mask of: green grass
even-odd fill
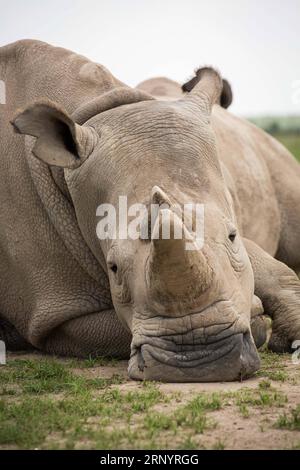
[[[87,378],[76,374],[72,371],[71,366],[79,368],[78,362],[59,363],[54,359],[45,358],[34,360],[13,360],[1,369],[0,388],[2,399],[0,403],[0,445],[27,448],[43,447],[50,448],[74,448],[76,442],[86,443],[86,447],[101,448],[122,448],[122,446],[144,446],[154,448],[161,445],[160,436],[165,433],[176,435],[181,431],[184,439],[178,437],[178,445],[182,448],[187,444],[190,448],[194,446],[192,435],[188,438],[189,433],[202,434],[208,429],[214,428],[217,424],[206,414],[222,408],[222,394],[199,394],[185,405],[180,405],[180,393],[164,395],[155,383],[145,382],[138,386],[138,390],[123,392],[114,386],[122,383],[122,378],[116,375],[109,378]],[[170,413],[163,413],[153,410],[158,403],[167,404],[170,399],[176,403],[175,410]],[[87,360],[81,368],[96,367],[101,361]]]
[[[179,404],[179,394],[169,395],[163,394],[155,383],[145,382],[133,391],[124,392],[114,386],[122,381],[116,375],[108,379],[90,379],[74,374],[67,364],[58,363],[51,359],[42,360],[14,360],[1,370],[2,398],[0,402],[0,445],[21,448],[74,448],[78,441],[83,448],[120,448],[129,447],[162,448],[166,446],[160,438],[166,434],[177,437],[179,448],[194,448],[193,435],[202,434],[207,430],[215,428],[216,424],[207,414],[223,407],[221,394],[199,394],[184,405]],[[171,399],[176,403],[175,410],[165,413],[155,411],[155,406],[161,403],[166,407]]]
[[[84,360],[79,360],[78,359],[77,364],[72,364],[81,368],[90,368],[101,367],[105,366],[115,367],[119,364],[118,360],[114,358],[110,358],[100,357],[94,358],[90,356],[90,357]]]
[[[245,418],[249,418],[250,414],[249,407],[244,403],[240,403],[238,406],[239,413]]]
[[[221,440],[217,440],[213,447],[213,450],[224,450],[225,448],[225,443]]]
[[[84,393],[79,394],[72,392],[62,398],[54,397],[27,397],[15,402],[6,402],[2,399],[0,403],[0,445],[11,445],[23,448],[33,448],[42,445],[47,437],[53,433],[58,434],[57,444],[52,447],[59,447],[59,441],[65,441],[65,447],[72,448],[78,440],[82,441],[91,440],[96,448],[111,448],[121,446],[124,438],[129,445],[135,434],[130,431],[130,420],[134,415],[148,411],[151,406],[164,400],[160,391],[153,386],[149,386],[137,392],[122,393],[118,390],[113,388],[99,391],[97,386],[93,388],[89,386]],[[123,426],[111,426],[117,421],[122,420]],[[89,424],[89,418],[95,419],[95,426]],[[95,390],[99,393],[94,394]]]
[[[300,161],[300,116],[263,116],[259,117],[256,117],[248,119],[266,131],[272,135],[278,140],[295,156],[298,161]]]
[[[94,399],[87,395],[83,397],[69,398],[65,400],[57,400],[33,398],[16,403],[1,408],[0,415],[1,424],[0,431],[0,444],[17,446],[21,448],[33,448],[41,446],[52,432],[56,434],[56,440],[51,447],[59,449],[61,440],[66,448],[73,448],[78,440],[92,440],[96,448],[113,448],[120,445],[124,437],[129,443],[132,436],[128,425],[121,429],[108,430],[105,419],[109,417],[110,421],[117,418],[125,412],[120,402],[116,406],[114,401],[109,404],[100,396]],[[87,419],[97,416],[95,427],[87,426]],[[51,438],[49,444],[51,445]]]
[[[249,118],[253,123],[267,131],[267,132],[274,133],[278,132],[287,134],[288,133],[299,133],[300,129],[300,116],[294,115],[288,116],[262,116]]]
[[[158,431],[169,430],[175,431],[176,429],[176,421],[177,420],[173,419],[173,416],[169,416],[162,413],[149,413],[144,419],[144,423],[143,423],[145,428],[148,432],[148,437],[152,438],[156,435]]]
[[[284,382],[289,380],[289,375],[286,369],[286,360],[290,356],[286,354],[279,354],[273,353],[269,351],[261,351],[260,354],[261,362],[261,366],[259,370],[256,374],[257,377],[264,377],[270,380]]]
[[[185,437],[180,446],[179,447],[180,449],[189,450],[199,449],[200,446],[195,441],[192,435],[188,435],[190,436]]]
[[[188,404],[176,410],[174,416],[176,421],[176,425],[184,428],[193,429],[197,433],[203,434],[208,429],[212,429],[217,426],[217,423],[210,418],[207,413],[221,409],[223,405],[223,393],[212,393],[211,395],[204,393],[199,393],[196,397],[191,400]]]
[[[197,414],[201,412],[212,411],[221,409],[223,404],[223,397],[221,393],[213,393],[210,395],[204,394],[200,394],[193,399],[187,406],[187,410],[190,410],[193,414]]]
[[[242,389],[238,392],[235,393],[235,401],[240,411],[245,406],[266,407],[282,407],[288,402],[286,395],[281,392],[274,389],[261,389],[259,386],[258,389]]]
[[[298,161],[300,161],[300,133],[296,134],[291,134],[277,133],[273,136],[278,140],[295,156]]]
[[[280,415],[277,421],[276,426],[281,429],[298,430],[299,432],[300,428],[300,405],[298,405],[295,409],[291,410],[292,411],[288,414],[284,412],[284,413]]]
[[[167,431],[174,436],[182,433],[186,436],[191,430],[195,434],[202,434],[207,430],[215,428],[217,424],[207,413],[221,409],[223,404],[222,393],[214,393],[211,395],[204,393],[200,393],[184,406],[180,406],[170,413],[155,412],[151,412],[146,415],[143,422],[143,425],[147,438],[152,440],[160,431]],[[189,448],[194,448],[194,442],[191,436],[184,439],[180,445],[180,448],[185,448],[186,445]]]
[[[86,371],[78,376],[80,369],[101,366],[103,360],[73,361],[59,362],[53,358],[12,360],[0,369],[0,447],[25,448],[87,448],[102,449],[143,448],[147,449],[172,448],[187,449],[204,448],[203,440],[207,432],[211,433],[218,430],[217,411],[225,412],[228,407],[245,418],[251,419],[253,409],[260,410],[266,409],[267,413],[285,407],[288,398],[275,388],[269,374],[284,373],[284,359],[279,355],[262,352],[263,378],[255,389],[243,388],[234,392],[193,393],[187,402],[182,392],[162,392],[158,384],[151,382],[136,383],[134,387],[124,388],[119,386],[125,379],[115,374],[108,378],[94,377],[94,371]],[[299,411],[288,414],[280,414],[280,428],[299,429]],[[217,449],[222,449],[225,445],[222,439],[216,435],[215,443],[210,445]],[[278,381],[283,382],[284,376],[279,375]]]
[[[288,373],[283,370],[277,370],[279,371],[274,370],[276,371],[268,371],[267,373],[267,377],[271,380],[276,381],[285,382],[289,377]]]
[[[114,375],[108,379],[99,378],[91,379],[86,379],[71,372],[68,367],[58,362],[54,359],[45,359],[41,360],[16,360],[12,361],[5,367],[1,367],[0,382],[0,395],[34,394],[57,393],[64,392],[83,393],[90,389],[102,389],[113,384],[121,383],[123,380],[120,376]]]
[[[271,389],[271,382],[268,380],[262,380],[258,385],[258,387],[262,390],[267,390]]]

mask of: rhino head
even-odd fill
[[[250,313],[254,290],[253,272],[237,226],[231,197],[226,187],[219,162],[215,139],[210,123],[212,108],[215,103],[226,102],[221,77],[212,69],[204,67],[186,87],[187,94],[175,101],[154,100],[137,90],[124,89],[128,96],[116,105],[115,96],[101,97],[80,110],[83,126],[77,123],[63,110],[52,103],[35,103],[17,116],[14,122],[17,131],[37,137],[32,153],[48,164],[65,168],[65,177],[74,206],[80,229],[88,245],[99,261],[105,259],[114,307],[121,321],[132,333],[131,354],[129,365],[130,378],[170,381],[228,381],[250,376],[260,365],[250,328]],[[120,237],[99,240],[96,233],[97,209],[101,203],[108,203],[117,208],[120,195],[126,195],[128,207],[141,202],[148,208],[154,203],[159,208],[149,237]],[[195,216],[192,210],[189,225],[184,221],[176,208],[191,203],[203,203],[205,217],[204,243],[200,250],[192,230]],[[170,223],[170,236],[164,239],[161,235],[166,214]],[[188,242],[193,249],[185,249]],[[175,236],[180,231],[182,238]],[[120,228],[116,218],[116,229]]]

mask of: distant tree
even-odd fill
[[[274,121],[268,125],[266,129],[266,131],[273,135],[275,135],[279,133],[281,129],[280,130],[280,125],[275,121]]]

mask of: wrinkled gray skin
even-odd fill
[[[279,143],[251,124],[233,116],[216,103],[228,103],[228,86],[223,87],[219,75],[211,69],[202,69],[186,87],[187,94],[183,96],[177,84],[163,79],[148,81],[135,90],[123,85],[104,68],[68,51],[35,41],[22,41],[0,49],[0,79],[6,81],[7,105],[0,105],[1,199],[0,243],[2,260],[0,278],[0,336],[12,350],[31,346],[50,353],[79,356],[98,355],[128,357],[131,343],[130,378],[170,381],[200,381],[233,380],[249,376],[260,366],[254,340],[258,346],[265,340],[265,324],[261,315],[262,309],[273,318],[273,332],[269,345],[275,351],[288,351],[293,340],[300,339],[300,283],[293,270],[300,267],[300,170],[292,156]],[[128,205],[136,202],[170,204],[171,218],[173,226],[183,228],[184,240],[126,240],[100,241],[96,235],[96,208],[103,202],[117,203],[119,195],[128,195]],[[205,203],[205,242],[202,250],[188,251],[184,249],[185,238],[195,243],[172,205],[186,202]],[[159,233],[161,222],[159,216],[153,230]]]

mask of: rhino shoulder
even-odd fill
[[[52,46],[44,42],[38,40],[32,39],[22,39],[1,47],[0,48],[0,60],[10,59],[14,59],[24,55],[28,52],[32,52],[33,48],[35,50],[40,49],[45,50],[45,48],[51,48]]]

